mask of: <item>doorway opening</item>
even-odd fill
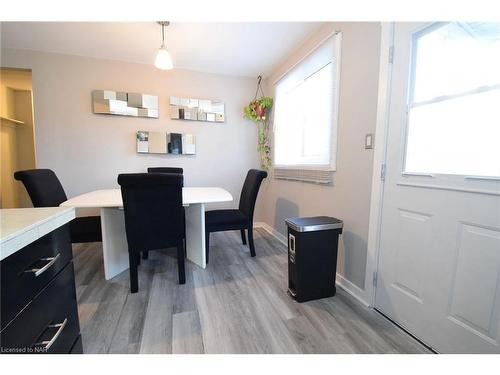
[[[31,201],[22,184],[14,179],[14,171],[36,168],[35,137],[35,131],[33,105],[32,74],[31,70],[6,68],[0,68],[0,99],[1,136],[0,143],[0,208],[13,208],[32,207]]]

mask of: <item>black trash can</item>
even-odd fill
[[[319,216],[313,217],[285,219],[288,229],[288,253],[289,293],[297,302],[302,302],[334,296],[336,292],[335,282],[338,246],[338,239],[343,227],[343,221],[332,217]]]

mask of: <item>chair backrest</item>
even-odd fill
[[[239,205],[239,210],[243,212],[247,218],[251,221],[253,220],[253,214],[256,201],[258,193],[262,180],[267,177],[267,172],[260,170],[252,169],[248,171],[241,193]]]
[[[183,168],[173,167],[149,167],[147,170],[148,173],[168,173],[179,174],[183,174]]]
[[[18,171],[14,173],[14,178],[23,183],[30,197],[34,207],[56,207],[68,199],[61,184],[55,173],[49,169],[34,169],[30,170]]]
[[[119,174],[118,183],[121,187],[124,210],[126,233],[129,248],[135,251],[153,250],[176,246],[184,239],[184,208],[182,204],[182,198],[183,176],[179,174],[149,173],[138,173],[136,174]]]

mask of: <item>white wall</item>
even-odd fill
[[[248,169],[258,167],[259,163],[256,148],[256,129],[254,124],[242,118],[242,109],[253,96],[256,82],[252,79],[201,73],[183,70],[159,71],[152,64],[147,65],[21,50],[2,49],[1,67],[25,68],[32,69],[33,83],[33,96],[36,131],[37,168],[52,168],[60,179],[69,197],[93,190],[118,187],[116,181],[118,173],[131,172],[145,172],[148,166],[179,166],[185,169],[185,186],[221,186],[231,192],[236,201],[221,205],[231,207],[237,205],[242,184]],[[92,114],[91,93],[93,89],[107,89],[158,95],[160,104],[160,119],[148,119]],[[197,138],[197,152],[196,156],[152,155],[138,155],[136,151],[135,134],[137,130],[143,130],[194,133]],[[187,122],[169,119],[169,99],[170,95],[183,97],[217,99],[226,102],[226,123],[214,124],[203,122]]]
[[[344,230],[339,248],[338,272],[346,279],[362,290],[364,287],[367,256],[367,247],[373,155],[373,150],[364,149],[365,134],[375,132],[376,119],[380,36],[380,23],[354,23],[330,23],[325,25],[316,33],[295,51],[288,56],[267,81],[268,91],[272,92],[273,83],[284,73],[334,30],[342,30],[342,40],[338,140],[337,161],[337,170],[334,174],[334,182],[332,187],[301,182],[280,180],[270,178],[263,184],[262,195],[263,199],[259,202],[257,219],[263,221],[282,234],[287,233],[284,221],[287,217],[327,215],[337,217],[344,220]]]

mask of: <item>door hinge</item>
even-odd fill
[[[388,60],[389,64],[392,64],[394,59],[394,46],[391,46],[389,49]]]
[[[373,287],[376,288],[377,284],[377,276],[378,276],[376,271],[374,272],[373,273]]]
[[[381,166],[381,168],[380,177],[381,181],[385,181],[386,169],[386,165],[384,162]]]

